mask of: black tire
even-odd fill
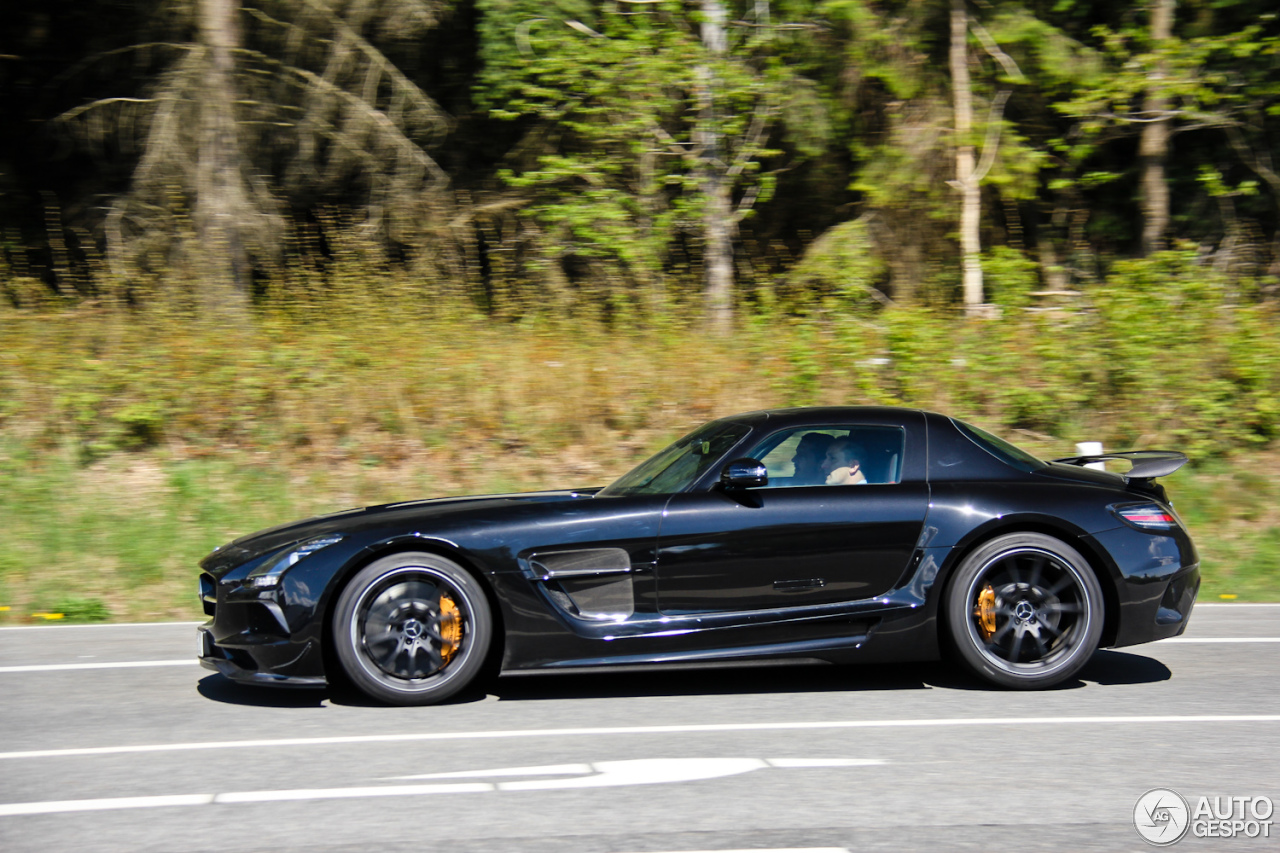
[[[339,596],[332,623],[335,650],[343,670],[353,686],[374,699],[397,705],[425,705],[441,702],[467,687],[484,668],[493,636],[493,619],[485,593],[475,578],[459,564],[436,554],[409,552],[380,558],[357,573]]]
[[[1097,648],[1104,622],[1103,594],[1096,575],[1078,551],[1056,538],[1036,533],[1018,533],[996,537],[966,557],[951,580],[945,602],[947,635],[960,662],[979,678],[996,685],[1016,689],[1041,689],[1064,681],[1082,668]]]

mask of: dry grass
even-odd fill
[[[31,613],[61,610],[85,619],[195,618],[194,563],[215,545],[253,529],[320,512],[418,497],[604,484],[695,424],[735,412],[781,405],[907,403],[965,416],[1047,457],[1070,455],[1077,440],[1101,439],[1109,446],[1204,447],[1222,459],[1199,473],[1180,472],[1168,484],[1204,551],[1207,595],[1280,599],[1278,457],[1261,450],[1242,455],[1236,440],[1262,443],[1273,422],[1247,434],[1218,432],[1218,423],[1239,423],[1232,410],[1212,408],[1235,393],[1228,387],[1211,400],[1180,400],[1177,389],[1214,387],[1215,378],[1171,375],[1158,386],[1107,386],[1107,345],[1065,335],[1078,320],[1029,315],[974,326],[922,311],[859,319],[821,311],[807,318],[754,316],[729,340],[702,335],[696,317],[670,316],[642,324],[625,316],[492,321],[466,309],[402,295],[373,295],[353,284],[353,291],[267,307],[250,329],[220,326],[159,305],[140,311],[88,306],[0,311],[0,510],[7,519],[0,557],[0,620],[32,620]],[[1255,384],[1274,396],[1273,363],[1260,361]],[[1263,414],[1272,396],[1250,403]]]
[[[196,562],[212,548],[236,536],[283,521],[346,508],[423,497],[604,483],[625,469],[637,453],[635,445],[617,442],[594,448],[604,455],[591,457],[592,447],[574,444],[545,455],[532,448],[503,449],[495,443],[492,455],[449,455],[445,449],[403,446],[400,459],[372,464],[338,456],[306,462],[275,460],[264,454],[235,451],[213,458],[176,457],[164,449],[118,454],[85,467],[54,454],[37,461],[7,458],[2,469],[7,480],[0,507],[6,518],[6,536],[0,543],[0,604],[12,608],[0,614],[0,622],[36,622],[42,612],[68,612],[71,618],[133,620],[199,618],[193,587]],[[1280,469],[1280,457],[1273,454],[1251,460],[1273,474],[1263,475],[1239,465],[1220,464],[1207,471],[1183,470],[1166,483],[1201,548],[1205,576],[1202,601],[1231,595],[1243,600],[1280,600],[1280,482],[1272,476]]]

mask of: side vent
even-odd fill
[[[625,550],[618,548],[599,548],[597,549],[571,550],[533,553],[529,557],[530,563],[543,579],[559,578],[625,573],[630,572],[631,566],[629,555]]]
[[[592,621],[623,621],[631,616],[635,610],[630,557],[625,550],[616,547],[532,553],[528,558],[529,565],[554,602],[573,616]]]

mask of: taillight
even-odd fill
[[[1160,504],[1152,502],[1121,504],[1111,506],[1112,512],[1123,521],[1131,526],[1143,529],[1173,529],[1180,526],[1180,521],[1172,509]]]

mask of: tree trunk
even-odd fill
[[[235,114],[234,52],[240,47],[239,0],[200,0],[200,41],[206,55],[200,121],[193,218],[198,242],[199,272],[203,280],[199,284],[200,300],[206,312],[246,318],[249,298],[249,260],[242,229],[250,226],[246,218],[251,208],[242,174]]]
[[[1170,219],[1170,196],[1165,171],[1165,164],[1169,150],[1169,118],[1161,118],[1143,125],[1139,149],[1142,171],[1142,203],[1144,220],[1142,238],[1143,254],[1148,255],[1162,249]],[[1150,7],[1150,34],[1154,48],[1158,49],[1171,37],[1174,11],[1176,0],[1152,0]],[[1143,108],[1148,117],[1165,112],[1168,108],[1168,100],[1163,90],[1164,66],[1161,62],[1149,73]]]
[[[700,84],[699,126],[696,133],[696,143],[701,152],[700,157],[701,184],[704,197],[703,236],[705,300],[710,326],[714,332],[727,333],[732,329],[734,271],[733,266],[731,181],[725,173],[715,106],[715,75],[711,65],[698,68]],[[702,14],[701,35],[704,48],[714,60],[721,58],[727,53],[726,13],[719,0],[702,0]]]
[[[975,148],[972,142],[972,96],[967,59],[967,14],[964,0],[952,0],[950,56],[955,118],[956,148],[956,182],[962,197],[960,230],[961,256],[963,272],[963,301],[967,315],[978,314],[983,303],[983,277],[980,255],[980,188],[975,176]]]

